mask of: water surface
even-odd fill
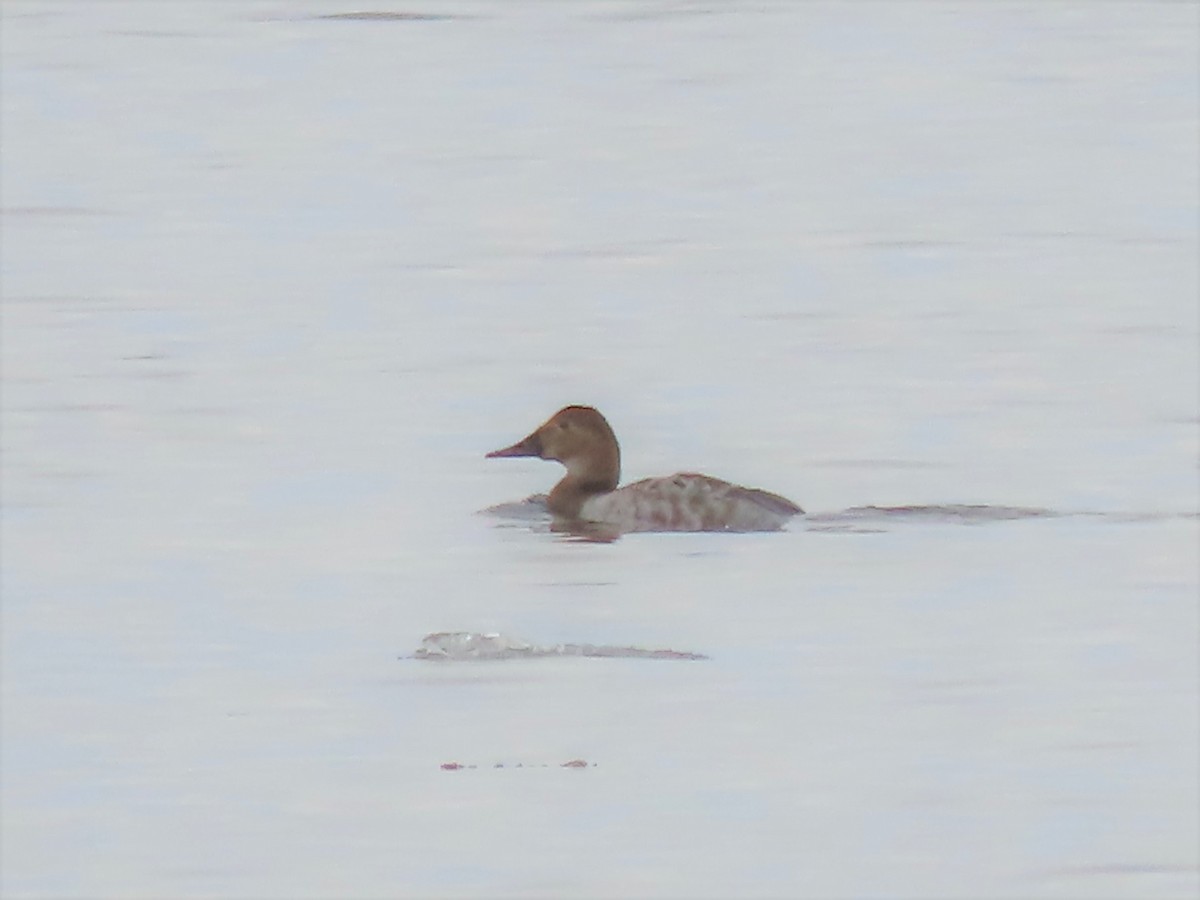
[[[1189,3],[768,3],[6,3],[1,11],[3,127],[3,730],[0,884],[5,897],[788,896],[1186,897],[1198,891],[1198,725],[1197,8]],[[559,475],[553,464],[482,459],[568,402],[599,406],[622,439],[626,479],[693,470],[782,493],[811,513],[779,534],[634,535],[598,544],[477,511],[545,492]],[[668,649],[706,660],[548,654],[468,661],[412,659],[426,634],[505,634],[533,646]]]

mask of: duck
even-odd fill
[[[574,405],[562,408],[528,436],[510,446],[487,453],[486,458],[533,457],[560,462],[567,472],[548,494],[547,507],[557,522],[595,525],[621,532],[741,532],[778,531],[793,517],[804,513],[802,507],[779,495],[764,490],[740,486],[707,475],[684,472],[641,480],[620,487],[620,448],[615,433],[603,415],[594,407]]]

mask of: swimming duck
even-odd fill
[[[701,474],[681,473],[666,477],[649,478],[618,488],[620,469],[620,449],[613,430],[600,412],[587,406],[565,406],[526,438],[511,446],[488,453],[487,458],[534,457],[561,462],[568,471],[550,492],[546,505],[557,519],[572,522],[597,523],[623,532],[636,531],[768,531],[780,529],[792,516],[803,513],[802,508],[781,496],[758,489],[743,487]]]

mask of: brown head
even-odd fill
[[[515,457],[535,457],[562,462],[568,473],[551,493],[550,504],[552,511],[565,516],[577,516],[579,506],[586,497],[615,490],[619,481],[620,469],[620,451],[615,435],[605,418],[594,408],[582,406],[568,406],[558,412],[527,437],[513,445],[487,454],[488,458]]]

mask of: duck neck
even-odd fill
[[[567,474],[551,491],[548,498],[548,507],[553,514],[565,518],[578,518],[583,504],[589,498],[611,492],[617,488],[620,470],[619,451],[614,447],[610,453],[585,463],[573,459],[567,466]]]

